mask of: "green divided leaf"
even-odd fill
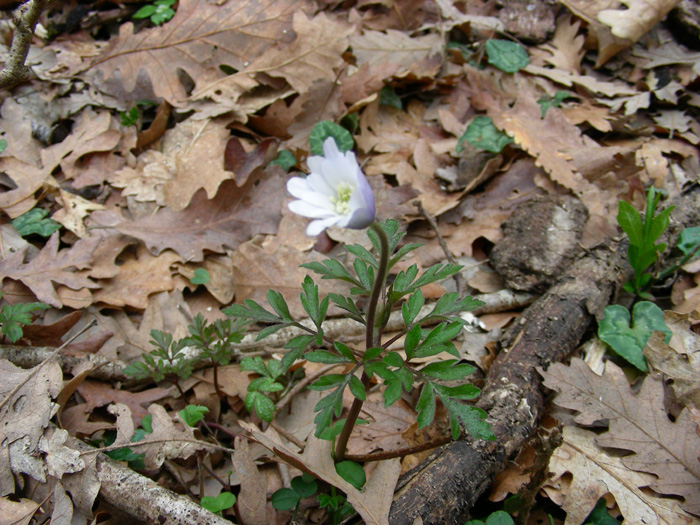
[[[631,319],[630,312],[625,308],[618,305],[612,305],[605,308],[604,313],[604,318],[600,321],[598,329],[598,337],[612,348],[614,352],[643,372],[647,372],[648,368],[643,354],[643,350],[654,329],[665,333],[665,342],[670,341],[671,333],[664,321],[662,310],[652,302],[642,301],[634,305]]]
[[[4,152],[8,144],[6,140],[4,139],[0,139],[0,154]]]
[[[205,414],[209,412],[209,410],[206,406],[194,405],[187,405],[186,407],[178,412],[183,422],[184,422],[191,427],[195,427],[200,420],[203,419]]]
[[[554,96],[543,96],[537,101],[540,106],[541,112],[541,118],[544,118],[547,112],[552,106],[557,108],[561,107],[561,103],[566,99],[576,97],[568,91],[564,90],[561,90],[556,92]]]
[[[269,164],[278,165],[287,172],[296,165],[298,161],[294,155],[290,151],[286,150],[280,150],[278,156]]]
[[[512,41],[495,39],[491,39],[486,42],[485,48],[489,63],[508,73],[514,73],[525,67],[529,64],[529,57],[526,50],[520,45]]]
[[[457,152],[460,153],[462,149],[462,142],[466,140],[474,146],[494,153],[498,153],[507,145],[514,141],[504,133],[495,127],[491,118],[484,116],[478,116],[468,126],[464,133],[460,138],[457,145]]]
[[[61,228],[61,224],[47,217],[48,211],[41,208],[35,208],[12,220],[11,223],[22,237],[33,234],[36,234],[46,238],[51,236],[54,232]]]
[[[357,463],[350,461],[342,461],[335,465],[336,472],[346,481],[352,485],[358,490],[362,488],[366,481],[366,475],[362,466]]]
[[[22,325],[27,325],[31,324],[32,320],[31,312],[43,309],[48,309],[49,305],[37,302],[30,303],[20,303],[12,305],[8,304],[4,305],[0,310],[0,320],[1,332],[13,343],[18,341],[23,335]],[[0,291],[0,298],[2,294]]]
[[[354,149],[354,140],[351,134],[343,127],[330,121],[325,120],[317,123],[314,127],[309,137],[310,151],[312,155],[323,156],[323,144],[328,137],[332,137],[335,141],[338,148],[341,152],[346,152]]]
[[[259,418],[267,422],[271,422],[276,411],[274,403],[263,393],[256,391],[248,392],[248,393],[245,399],[245,407],[250,412],[254,409]]]
[[[318,484],[315,478],[308,474],[305,473],[301,476],[293,477],[290,483],[293,490],[302,498],[311,497],[318,489]]]
[[[201,506],[210,511],[210,512],[217,513],[230,508],[236,503],[236,496],[229,492],[222,492],[216,497],[204,496],[201,500]]]
[[[207,270],[202,268],[195,269],[193,277],[189,279],[191,283],[197,285],[207,284],[210,280],[210,276]]]

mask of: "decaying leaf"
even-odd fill
[[[261,179],[251,179],[239,189],[233,181],[222,183],[214,199],[208,200],[204,189],[196,192],[186,209],[178,212],[166,207],[151,216],[135,221],[125,221],[111,211],[96,212],[91,216],[103,226],[110,226],[123,233],[142,240],[153,253],[159,254],[167,248],[174,249],[184,261],[202,261],[205,250],[221,253],[227,248],[234,248],[255,234],[272,234],[276,232],[284,188],[280,172],[273,172]]]
[[[58,250],[59,238],[57,231],[51,237],[47,243],[37,256],[25,262],[25,257],[27,250],[21,250],[0,261],[0,282],[5,278],[15,279],[22,282],[34,292],[38,300],[59,308],[63,305],[54,288],[52,283],[60,283],[74,290],[85,288],[95,289],[99,287],[96,283],[75,271],[88,267],[92,259],[92,254],[86,249],[88,244],[84,241],[80,241],[68,249]]]
[[[590,425],[603,420],[609,421],[609,430],[595,438],[600,446],[630,451],[634,454],[622,457],[621,464],[638,472],[652,473],[659,478],[655,481],[647,484],[660,494],[675,494],[685,498],[684,509],[693,514],[700,515],[700,465],[697,452],[700,448],[700,437],[687,409],[682,411],[673,423],[670,419],[664,406],[663,383],[650,375],[646,378],[638,394],[633,394],[622,370],[611,362],[607,362],[603,376],[597,376],[581,359],[574,359],[569,367],[555,362],[544,374],[546,386],[560,392],[554,402],[560,406],[578,411],[575,421],[582,425]]]
[[[127,22],[121,25],[119,38],[101,55],[92,62],[89,74],[101,72],[103,79],[94,78],[96,83],[103,84],[118,72],[127,92],[133,91],[140,71],[144,71],[151,79],[156,96],[164,98],[173,106],[180,107],[184,103],[187,93],[178,76],[178,69],[183,69],[196,83],[206,70],[218,72],[216,79],[223,79],[226,75],[218,69],[220,65],[226,65],[240,71],[276,41],[284,39],[285,35],[291,28],[291,19],[294,12],[305,9],[305,4],[294,1],[256,0],[217,2],[205,0],[184,0],[179,3],[175,16],[165,25],[141,31],[134,35],[134,24]]]
[[[551,459],[549,468],[553,475],[552,479],[545,485],[545,491],[567,511],[566,525],[578,525],[583,524],[600,497],[609,493],[613,496],[626,522],[654,525],[689,525],[695,522],[694,518],[682,510],[676,500],[649,495],[643,488],[654,482],[654,475],[631,471],[624,465],[619,457],[609,455],[595,444],[596,433],[579,428],[566,426],[563,431],[564,441],[562,446],[556,449]],[[568,487],[562,477],[567,473],[571,473],[573,478]],[[563,489],[563,498],[557,493]]]
[[[361,492],[337,474],[331,454],[331,441],[320,440],[311,434],[303,453],[299,453],[289,446],[281,442],[278,437],[268,431],[264,433],[260,432],[255,425],[240,421],[241,426],[251,433],[254,439],[267,448],[279,457],[297,468],[329,483],[346,493],[348,501],[362,517],[367,524],[388,524],[388,516],[394,490],[400,471],[400,463],[398,459],[394,459],[380,462]]]
[[[44,431],[53,415],[55,407],[52,401],[60,392],[62,377],[62,371],[56,359],[52,358],[29,370],[24,370],[15,366],[6,360],[0,360],[0,374],[3,380],[0,384],[0,442],[4,447],[9,446],[9,455],[0,454],[0,471],[2,478],[0,485],[3,489],[3,496],[12,491],[13,484],[12,471],[32,474],[38,481],[45,481],[43,474],[43,465],[34,458],[38,455],[38,447]]]

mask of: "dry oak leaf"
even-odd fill
[[[198,450],[207,449],[206,443],[197,441],[194,436],[194,429],[183,423],[183,430],[176,428],[171,418],[160,404],[152,404],[148,410],[152,417],[152,424],[153,432],[140,442],[144,444],[145,450],[144,464],[146,469],[158,469],[166,459],[177,458],[186,459]],[[142,451],[141,445],[138,450]]]
[[[356,32],[354,26],[340,19],[329,18],[325,13],[320,13],[310,20],[302,11],[296,11],[293,16],[292,27],[296,37],[291,43],[280,44],[270,47],[249,66],[241,72],[249,74],[265,73],[273,77],[282,77],[300,94],[308,91],[316,80],[334,81],[336,77],[335,69],[345,64],[342,55],[348,45],[348,37]]]
[[[79,472],[85,468],[85,463],[77,450],[65,446],[66,439],[68,438],[68,432],[63,429],[56,429],[48,439],[42,436],[39,442],[39,450],[46,454],[45,458],[48,475],[61,480],[64,474]]]
[[[88,267],[92,261],[92,254],[87,248],[91,244],[85,240],[79,240],[70,248],[58,251],[58,232],[55,232],[36,257],[24,263],[26,249],[19,251],[0,261],[0,283],[4,278],[8,278],[20,281],[33,291],[38,300],[58,308],[62,308],[62,303],[54,288],[52,283],[60,283],[73,290],[78,290],[82,288],[100,288],[97,284],[75,271]]]
[[[400,462],[398,458],[380,462],[362,489],[358,490],[337,474],[331,452],[332,443],[310,435],[303,453],[296,452],[295,447],[282,443],[277,436],[272,434],[269,429],[264,434],[254,425],[240,420],[239,424],[251,434],[253,438],[276,455],[293,466],[331,484],[346,493],[348,501],[360,515],[366,524],[389,525],[388,517],[396,484],[400,473]]]
[[[207,199],[205,191],[200,189],[193,197],[188,207],[180,212],[165,208],[150,216],[134,221],[123,220],[117,213],[107,211],[94,213],[90,216],[101,226],[110,226],[122,233],[143,241],[152,253],[159,254],[166,249],[173,249],[185,261],[202,261],[206,250],[222,253],[227,249],[235,249],[241,243],[258,234],[275,234],[280,217],[280,208],[285,194],[284,177],[280,168],[274,166],[259,177],[250,177],[246,184],[239,188],[232,179],[222,183],[214,199]]]
[[[134,90],[139,73],[142,69],[150,77],[156,96],[164,98],[173,106],[181,107],[187,97],[187,93],[178,76],[178,70],[182,69],[197,83],[201,75],[207,70],[216,72],[217,79],[227,78],[225,74],[217,69],[222,65],[226,65],[240,71],[277,41],[285,38],[284,31],[290,31],[293,12],[305,9],[306,3],[292,0],[231,0],[220,2],[209,0],[181,0],[173,18],[163,26],[142,30],[135,34],[133,24],[128,22],[121,25],[119,37],[113,41],[106,51],[92,62],[88,74],[101,73],[102,77],[94,76],[95,83],[99,86],[105,83],[119,71],[127,93]]]
[[[574,20],[571,15],[567,15],[557,21],[555,33],[551,41],[538,48],[544,51],[542,60],[557,69],[569,72],[577,76],[581,71],[581,61],[586,52],[583,48],[585,40],[584,34],[579,36],[580,20]]]
[[[628,40],[634,44],[655,25],[666,17],[669,11],[682,0],[619,0],[629,8],[623,10],[615,9],[602,9],[597,16],[598,20],[611,28],[611,32],[614,36]]]
[[[544,373],[545,385],[559,393],[555,399],[555,404],[579,412],[574,421],[582,425],[590,425],[601,420],[609,420],[609,430],[597,437],[596,442],[601,446],[627,450],[635,452],[621,459],[623,465],[638,472],[655,474],[659,479],[647,485],[660,494],[675,494],[685,498],[684,509],[693,514],[700,515],[700,462],[697,457],[700,446],[700,437],[687,409],[683,410],[673,423],[664,408],[664,387],[662,381],[651,376],[647,376],[638,394],[633,394],[622,370],[611,362],[607,362],[603,376],[598,376],[581,359],[574,359],[569,367],[556,362]]]
[[[0,194],[0,208],[11,218],[15,218],[27,212],[36,206],[37,202],[36,195],[41,188],[46,187],[57,188],[58,184],[50,174],[50,170],[37,168],[36,166],[26,163],[12,157],[2,157],[0,161],[0,171],[6,174],[14,184],[14,188]]]
[[[84,238],[88,236],[86,228],[83,222],[84,218],[88,216],[90,212],[104,209],[103,205],[88,200],[78,195],[60,189],[59,192],[61,201],[63,202],[63,208],[53,214],[52,219],[62,224],[65,228],[76,234],[80,238]]]
[[[30,474],[39,481],[45,481],[44,464],[36,458],[37,448],[44,431],[53,415],[55,406],[52,400],[58,396],[61,388],[63,375],[57,360],[52,357],[30,370],[22,369],[5,360],[0,360],[0,377],[4,378],[0,384],[0,441],[3,451],[0,455],[0,497],[14,491],[14,481],[12,472],[22,472]]]
[[[601,80],[589,75],[580,75],[576,74],[556,68],[547,68],[530,64],[521,70],[534,75],[545,77],[559,84],[569,87],[573,85],[581,86],[593,93],[603,95],[607,97],[628,96],[638,95],[638,91],[632,88],[626,84],[618,81],[614,82]]]
[[[233,467],[240,481],[240,490],[237,500],[238,511],[242,522],[251,525],[266,525],[270,522],[266,514],[267,494],[267,481],[265,475],[258,470],[248,442],[245,438],[237,437],[235,441],[235,449],[232,459]]]
[[[350,38],[350,44],[357,61],[358,67],[367,62],[371,66],[383,64],[396,64],[400,66],[395,76],[402,77],[410,75],[420,78],[432,78],[436,76],[441,66],[442,58],[443,39],[438,33],[432,33],[414,38],[403,32],[387,28],[386,32],[376,31],[364,31],[361,36],[354,36]]]
[[[102,303],[114,306],[131,306],[144,310],[148,305],[148,296],[155,293],[173,290],[175,286],[173,276],[175,263],[180,262],[180,258],[174,251],[166,250],[157,256],[153,255],[141,244],[137,249],[135,256],[124,261],[120,267],[120,272],[108,280],[101,282],[102,288],[93,293],[93,299],[95,303]]]
[[[623,464],[621,458],[609,455],[595,444],[596,433],[576,427],[565,426],[563,430],[564,442],[561,447],[555,450],[550,461],[549,469],[553,476],[545,485],[544,490],[567,514],[565,525],[581,525],[593,509],[599,498],[607,494],[612,494],[621,511],[626,523],[650,525],[690,525],[697,522],[692,517],[681,509],[678,500],[656,497],[642,489],[654,481],[654,475],[631,471]],[[568,486],[565,479],[567,473],[574,475]]]

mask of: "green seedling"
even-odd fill
[[[548,110],[553,107],[557,108],[561,107],[562,102],[566,99],[576,97],[573,94],[565,90],[561,90],[556,92],[553,96],[543,96],[537,101],[540,106],[541,114],[541,118],[544,118]]]
[[[12,305],[8,304],[3,305],[0,309],[0,331],[10,342],[15,343],[23,336],[23,330],[22,326],[31,324],[32,320],[32,312],[39,310],[48,309],[49,305],[38,302],[20,303]],[[4,292],[0,292],[1,299]]]
[[[506,512],[501,510],[491,513],[485,520],[472,520],[468,521],[465,525],[513,525],[514,523],[513,518]]]
[[[631,319],[630,312],[625,308],[618,305],[612,305],[605,308],[604,313],[604,318],[600,321],[598,329],[598,337],[607,344],[617,354],[642,372],[648,372],[646,360],[643,354],[643,350],[655,329],[665,334],[665,343],[671,339],[671,332],[664,321],[662,310],[652,302],[642,301],[634,305]]]
[[[526,50],[520,45],[512,41],[495,39],[491,39],[486,42],[485,48],[489,63],[507,73],[514,73],[529,65],[529,57]]]
[[[209,410],[207,407],[199,405],[187,405],[186,407],[178,412],[182,421],[186,423],[189,426],[194,428],[199,421],[203,419],[205,414],[209,412]]]
[[[35,208],[12,220],[11,223],[17,230],[20,236],[25,237],[29,235],[36,234],[46,238],[50,237],[56,231],[61,228],[61,224],[47,217],[48,211],[41,208]]]
[[[146,5],[131,16],[136,19],[142,19],[149,18],[154,25],[160,25],[170,20],[174,16],[175,12],[171,7],[175,2],[175,0],[157,0],[152,4]]]
[[[626,201],[619,201],[619,208],[617,218],[619,224],[629,238],[628,257],[630,264],[634,270],[634,279],[624,284],[624,289],[630,293],[634,293],[645,299],[654,298],[646,291],[652,282],[652,274],[646,271],[657,261],[659,253],[666,249],[665,243],[655,243],[668,227],[669,223],[669,216],[674,207],[669,206],[657,214],[656,211],[661,195],[655,188],[651,187],[647,194],[645,214],[643,220],[639,211]]]
[[[458,141],[457,148],[457,153],[461,153],[463,147],[462,144],[465,140],[470,143],[475,147],[483,149],[495,153],[499,153],[507,145],[513,142],[513,139],[495,127],[491,118],[484,116],[479,116],[472,121]]]
[[[202,497],[200,502],[203,507],[213,513],[220,515],[222,511],[233,507],[236,501],[236,496],[229,492],[221,492],[217,497],[206,496]]]
[[[189,279],[191,283],[196,285],[200,285],[208,283],[210,281],[210,277],[209,273],[206,269],[202,268],[195,269],[193,277]]]

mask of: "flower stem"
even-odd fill
[[[379,346],[382,327],[376,326],[377,308],[381,293],[385,286],[388,271],[389,255],[389,241],[381,225],[375,221],[370,226],[377,235],[380,243],[380,257],[378,270],[374,281],[367,312],[366,325],[366,350]],[[335,450],[335,461],[342,461],[345,456],[347,444],[364,402],[355,398],[348,413],[346,420],[338,439]],[[364,371],[361,380],[365,393],[368,389],[370,378]]]

